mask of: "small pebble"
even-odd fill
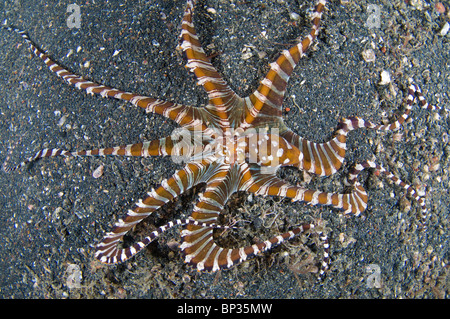
[[[422,0],[410,0],[410,5],[411,5],[416,9],[420,11],[423,10],[424,7],[423,2]]]
[[[291,20],[292,20],[296,21],[300,19],[300,15],[294,12],[291,12],[289,15]]]
[[[362,52],[362,56],[365,62],[374,62],[376,60],[376,56],[374,51],[371,49],[367,49]]]
[[[445,9],[446,10],[444,5],[440,2],[439,2],[435,4],[435,7],[436,11],[442,14],[443,13],[445,13]]]
[[[410,211],[411,209],[411,202],[405,197],[401,197],[403,198],[400,198],[399,204],[401,211],[406,213]]]

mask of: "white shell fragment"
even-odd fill
[[[93,175],[94,178],[98,178],[102,176],[104,171],[104,165],[101,165],[95,169],[92,175]]]
[[[73,49],[70,49],[66,55],[67,58],[71,56],[74,52]]]
[[[389,71],[383,70],[380,75],[381,79],[379,83],[379,85],[386,85],[390,83],[391,83],[391,79]]]
[[[446,22],[442,28],[439,33],[440,36],[445,36],[448,32],[450,28],[450,26],[449,22]]]

